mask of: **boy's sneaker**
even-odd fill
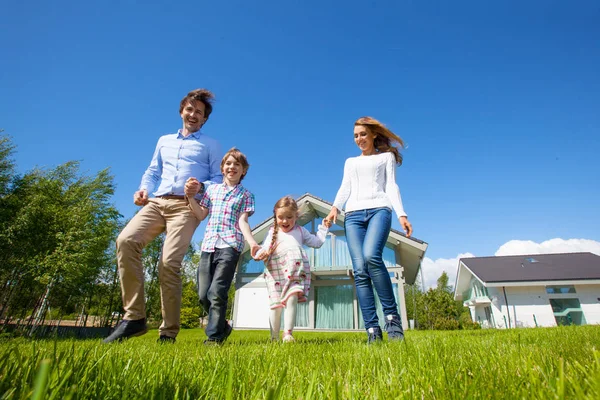
[[[227,322],[225,329],[225,331],[222,337],[218,339],[213,338],[209,338],[204,341],[204,345],[209,345],[207,346],[216,345],[220,345],[224,343],[231,334],[233,330],[233,329]]]
[[[388,334],[388,341],[399,341],[404,339],[404,334],[401,322],[399,316],[389,315],[386,318],[385,329]]]
[[[383,340],[382,333],[381,329],[377,326],[378,327],[372,327],[367,329],[368,337],[368,344],[372,344]]]

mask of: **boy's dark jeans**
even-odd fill
[[[226,313],[229,289],[233,280],[240,253],[229,246],[228,248],[216,248],[214,252],[202,252],[197,273],[198,294],[202,305],[208,314],[208,322],[204,332],[210,340],[221,340],[225,337],[226,317]]]

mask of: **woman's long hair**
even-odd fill
[[[375,136],[373,145],[378,153],[389,152],[393,153],[397,164],[401,166],[403,158],[398,148],[404,148],[404,141],[390,130],[381,122],[371,117],[365,116],[355,121],[354,126],[363,126]]]

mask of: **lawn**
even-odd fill
[[[297,342],[291,344],[269,343],[267,331],[234,331],[228,342],[220,347],[207,347],[202,344],[204,337],[202,330],[183,330],[174,345],[158,345],[156,331],[120,344],[102,345],[99,340],[48,340],[2,339],[0,343],[0,399],[44,398],[161,399],[193,399],[200,398],[223,399],[394,399],[398,398],[417,399],[505,399],[600,398],[600,326],[567,327],[503,330],[456,331],[410,331],[403,342],[365,345],[365,333],[329,333],[297,332]]]

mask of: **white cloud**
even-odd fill
[[[512,240],[502,245],[495,253],[495,256],[516,255],[559,253],[586,252],[591,252],[600,256],[600,242],[587,239],[566,239],[556,238],[539,243],[531,241],[519,240]]]
[[[567,239],[555,238],[541,243],[525,240],[512,240],[505,243],[496,251],[495,256],[538,254],[558,253],[589,252],[600,255],[600,242],[594,240],[584,239]],[[458,259],[468,257],[474,257],[473,253],[462,253],[453,258],[440,258],[435,260],[425,257],[421,266],[421,272],[423,275],[425,290],[437,286],[437,280],[444,271],[449,275],[449,284],[454,286],[458,267]]]
[[[424,285],[426,290],[437,285],[437,280],[445,270],[449,278],[449,284],[453,286],[455,283],[459,259],[465,257],[474,257],[474,255],[470,253],[464,253],[454,257],[456,258],[446,259],[440,258],[435,260],[425,257],[423,260],[421,267],[421,272],[423,275]]]

